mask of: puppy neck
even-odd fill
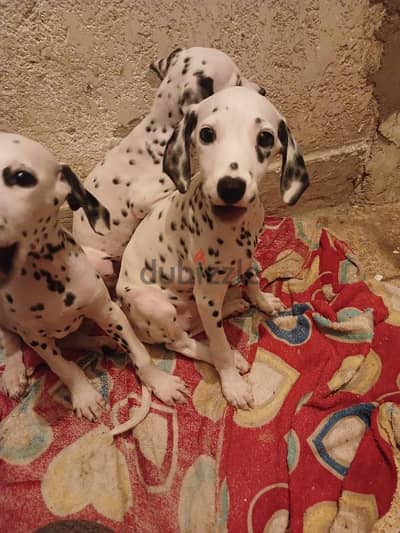
[[[58,249],[63,241],[64,230],[58,218],[58,213],[52,213],[47,216],[43,216],[32,222],[30,226],[25,228],[22,232],[23,238],[27,245],[29,252],[38,256],[49,259],[53,256],[52,250]]]

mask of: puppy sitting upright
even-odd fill
[[[230,281],[239,274],[243,274],[247,295],[252,303],[268,314],[284,309],[282,303],[272,295],[262,292],[252,265],[253,252],[263,225],[264,211],[257,186],[265,174],[269,161],[278,151],[282,152],[281,190],[285,203],[294,204],[308,186],[308,178],[303,159],[283,117],[267,99],[247,88],[235,87],[221,91],[189,109],[169,141],[164,158],[164,171],[171,177],[179,191],[160,201],[138,227],[124,253],[117,291],[126,312],[141,339],[147,342],[166,342],[168,347],[189,356],[213,364],[219,373],[223,392],[228,402],[241,408],[249,408],[253,401],[251,390],[239,373],[248,369],[248,363],[230,347],[222,327],[222,319],[233,307],[223,308]],[[197,310],[209,340],[209,345],[198,342],[188,336]],[[199,174],[190,182],[190,143],[196,145],[200,169]]]
[[[67,196],[70,206],[83,208],[95,231],[107,230],[109,214],[81,185],[78,179],[68,167],[58,165],[53,156],[41,145],[20,135],[0,133],[0,342],[5,345],[6,367],[2,377],[3,387],[10,396],[19,396],[27,385],[20,346],[20,337],[39,354],[70,391],[72,404],[77,414],[92,419],[98,416],[103,406],[103,398],[91,385],[78,365],[63,358],[56,341],[77,330],[84,318],[92,319],[117,342],[123,350],[129,352],[140,379],[162,400],[170,404],[184,399],[185,386],[179,378],[166,374],[152,364],[149,353],[134,334],[128,321],[118,305],[112,302],[103,281],[91,265],[82,250],[58,220],[59,207]]]
[[[103,262],[101,258],[111,258],[119,262],[124,249],[139,222],[158,200],[167,196],[174,190],[174,185],[162,171],[162,162],[166,145],[173,132],[174,127],[179,123],[187,106],[198,102],[224,88],[242,84],[265,93],[260,87],[244,78],[231,58],[221,51],[209,48],[196,47],[183,50],[177,49],[166,58],[153,63],[152,68],[162,80],[150,112],[121,143],[108,152],[104,158],[93,170],[85,181],[85,186],[111,213],[111,229],[106,235],[97,235],[91,227],[83,210],[75,211],[73,222],[73,233],[79,243],[83,246],[95,265],[105,273],[111,274],[107,269],[107,261]]]

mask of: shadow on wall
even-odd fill
[[[400,41],[400,4],[398,0],[383,0],[386,12],[383,22],[376,34],[383,47],[382,59],[380,68],[371,78],[374,88],[374,95],[376,99],[378,108],[378,125],[371,152],[371,156],[366,166],[365,199],[372,203],[383,203],[400,201],[400,75],[399,61]]]

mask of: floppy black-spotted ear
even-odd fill
[[[197,124],[197,115],[195,111],[191,110],[186,113],[184,117],[175,129],[167,144],[164,154],[163,161],[163,172],[167,174],[174,183],[177,189],[182,193],[186,192],[188,188],[191,176],[190,147],[190,141],[191,135]]]
[[[71,191],[67,197],[67,201],[71,209],[75,211],[82,207],[93,230],[100,235],[107,233],[110,228],[110,215],[108,210],[98,202],[98,200],[88,191],[84,188],[81,182],[68,165],[61,165],[60,170],[63,177],[68,183]]]
[[[184,49],[181,48],[177,48],[171,52],[166,58],[162,58],[157,60],[150,64],[150,69],[156,73],[160,80],[164,79],[167,73],[173,59],[176,55]]]
[[[298,200],[309,185],[309,177],[302,154],[298,147],[296,142],[291,133],[284,120],[280,120],[278,128],[278,135],[282,148],[282,168],[280,182],[280,187],[283,200],[287,205],[294,205]]]

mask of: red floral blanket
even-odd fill
[[[28,348],[24,359],[31,373],[29,392],[19,404],[0,394],[0,532],[29,533],[55,521],[68,520],[81,532],[84,520],[96,522],[115,532],[284,532],[369,531],[375,522],[389,510],[397,479],[392,451],[400,441],[400,314],[382,283],[371,288],[363,281],[357,262],[346,244],[311,222],[269,217],[255,257],[264,289],[275,292],[290,309],[272,320],[254,308],[242,316],[226,320],[224,324],[229,340],[253,363],[248,378],[252,383],[257,406],[251,411],[235,411],[226,405],[215,370],[158,347],[151,348],[159,366],[182,377],[193,393],[189,404],[172,409],[154,399],[149,416],[129,434],[112,439],[108,428],[127,419],[140,404],[140,386],[124,354],[105,357],[96,353],[69,354],[78,359],[97,388],[112,405],[99,424],[77,419],[70,409],[68,392]]]

